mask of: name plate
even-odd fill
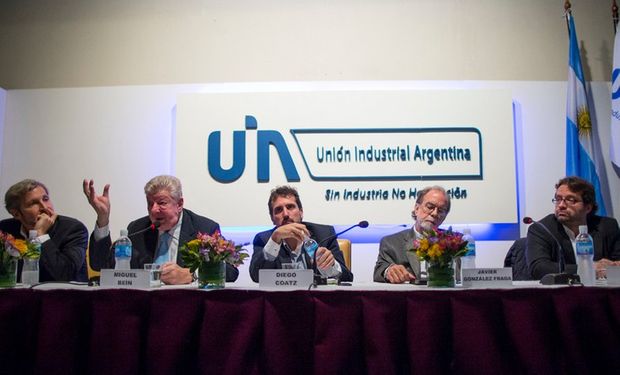
[[[462,269],[463,281],[463,287],[508,287],[512,286],[512,268],[478,268],[476,269]]]
[[[314,278],[313,270],[301,269],[287,270],[289,269],[263,269],[259,271],[259,288],[300,289],[308,289],[313,282]]]
[[[607,285],[613,285],[615,286],[620,285],[620,266],[607,266],[606,269],[606,273]]]
[[[143,289],[150,289],[150,271],[137,269],[125,270],[101,269],[100,282],[101,287],[114,288]]]

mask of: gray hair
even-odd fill
[[[33,190],[38,187],[41,187],[45,190],[46,194],[50,194],[47,188],[43,183],[32,179],[25,179],[11,186],[7,191],[5,195],[5,206],[8,212],[12,215],[11,210],[15,210],[20,208],[23,197],[29,192]]]
[[[173,199],[177,201],[183,197],[182,190],[182,186],[180,180],[176,177],[168,175],[161,175],[153,178],[147,182],[144,188],[145,195],[150,195],[155,194],[163,190],[165,190],[169,192]]]
[[[416,204],[421,204],[423,200],[425,195],[432,191],[439,191],[443,193],[447,200],[447,208],[446,206],[447,213],[449,213],[451,206],[450,196],[447,193],[443,187],[436,185],[432,186],[426,187],[425,188],[421,190],[417,193]],[[412,212],[412,219],[416,219],[414,212]]]

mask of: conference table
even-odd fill
[[[45,284],[30,288],[0,289],[0,373],[93,374],[199,374],[372,374],[437,373],[482,374],[487,373],[520,374],[620,373],[620,287],[541,286],[534,282],[515,283],[513,287],[484,289],[456,288],[441,289],[410,285],[356,284],[349,286],[323,286],[310,290],[264,290],[255,285],[227,284],[225,290],[199,291],[195,285],[180,287],[166,286],[149,290],[112,289],[66,284]]]

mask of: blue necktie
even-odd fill
[[[154,263],[158,264],[162,264],[169,261],[169,247],[171,235],[167,232],[163,232],[159,237],[159,242],[157,252],[157,257]]]

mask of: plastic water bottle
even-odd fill
[[[476,249],[475,240],[471,233],[470,228],[464,228],[464,234],[462,238],[463,240],[468,241],[467,248],[467,253],[461,257],[461,269],[475,269],[476,267],[475,261],[476,257]]]
[[[318,248],[319,247],[317,242],[313,239],[309,237],[304,238],[303,246],[304,248],[311,260],[314,261],[315,259],[315,253]]]
[[[587,225],[579,225],[579,233],[575,240],[576,244],[577,266],[578,274],[583,285],[590,286],[595,285],[595,273],[593,261],[594,249],[592,237],[588,233]]]
[[[41,252],[41,244],[38,238],[38,234],[36,230],[29,230],[29,236],[28,241],[35,250],[35,251],[39,253],[39,256],[35,257],[25,257],[23,261],[22,273],[21,276],[22,284],[30,286],[35,285],[39,282],[39,257]]]
[[[38,234],[37,230],[30,230],[29,233],[29,237],[28,242],[32,244],[36,249],[36,250],[40,255],[41,251],[41,244],[39,240],[38,239]]]
[[[120,232],[120,237],[115,243],[115,259],[116,263],[115,270],[128,270],[131,268],[130,264],[132,253],[132,245],[131,241],[128,236],[128,233],[126,229],[122,229]]]

